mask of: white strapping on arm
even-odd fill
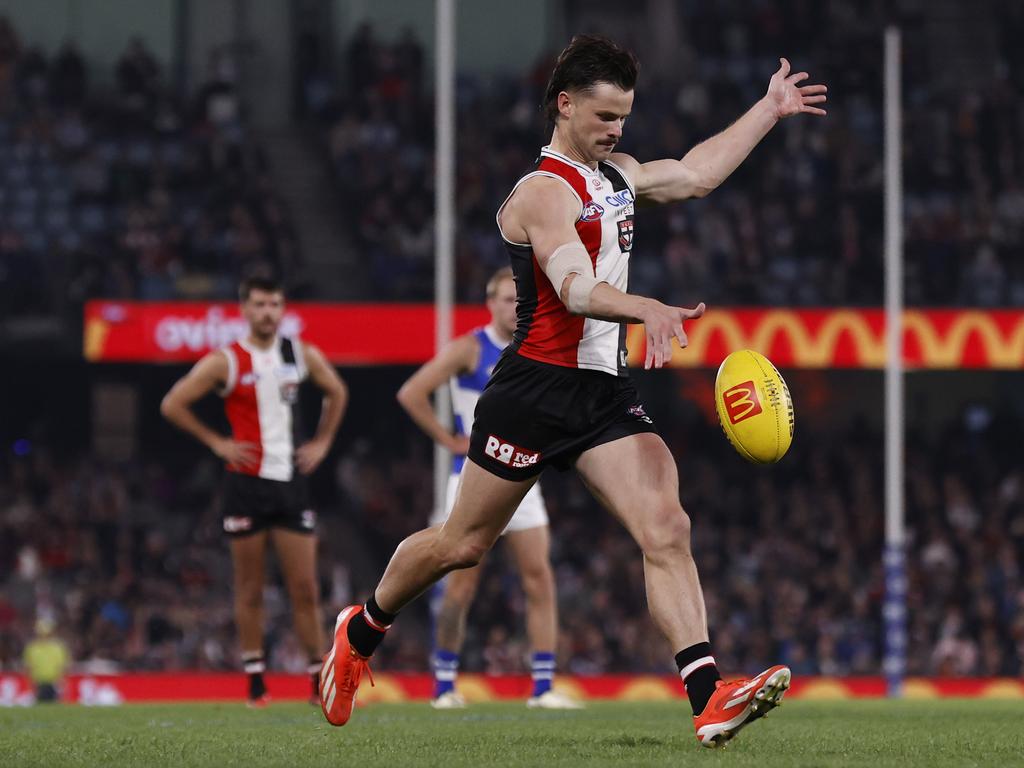
[[[585,314],[589,311],[591,294],[600,281],[595,278],[593,264],[585,247],[579,241],[566,243],[556,248],[546,262],[544,270],[559,296],[565,280],[569,275],[576,275],[571,284],[565,302],[567,309],[574,314]]]

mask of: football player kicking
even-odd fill
[[[676,464],[626,374],[625,323],[645,324],[647,367],[662,367],[672,356],[672,339],[687,345],[683,322],[703,315],[705,305],[685,309],[626,293],[629,256],[634,244],[634,205],[661,204],[705,196],[722,183],[781,119],[799,114],[824,115],[825,85],[800,85],[807,73],[792,73],[785,58],[769,81],[766,94],[728,128],[694,147],[682,158],[642,163],[615,150],[632,107],[637,71],[636,56],[607,39],[580,35],[558,57],[544,100],[554,128],[550,145],[541,150],[536,169],[519,180],[498,213],[498,226],[510,255],[517,289],[518,326],[477,405],[468,455],[451,515],[443,526],[418,532],[400,543],[373,595],[363,606],[349,606],[338,616],[333,647],[324,660],[321,706],[330,723],[341,726],[349,719],[357,689],[369,659],[401,609],[449,571],[475,566],[496,540],[544,468],[575,469],[597,499],[627,528],[642,550],[648,608],[657,626],[676,650],[675,659],[693,710],[697,740],[707,747],[723,746],[739,731],[777,706],[790,682],[790,669],[775,665],[749,679],[723,682],[710,645],[703,596],[690,544],[690,520],[680,505]]]

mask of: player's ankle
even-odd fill
[[[555,667],[555,654],[550,652],[534,652],[531,657],[531,675],[533,682],[532,698],[537,698],[551,690]]]
[[[716,688],[717,681],[721,679],[708,642],[703,642],[692,645],[675,655],[675,659],[695,716],[699,716],[705,708]]]
[[[263,676],[266,668],[264,656],[262,651],[249,651],[242,654],[243,667],[248,679],[249,699],[257,699],[265,695],[267,690]]]
[[[445,694],[454,691],[454,685],[460,662],[460,655],[453,651],[437,648],[432,655],[431,661],[435,679],[434,692],[434,698],[436,699]]]
[[[370,657],[382,641],[396,616],[381,609],[373,596],[364,605],[362,610],[349,621],[347,633],[349,641],[356,652],[365,657]]]
[[[307,673],[310,675],[313,695],[314,697],[319,695],[320,672],[322,664],[320,660],[313,658],[310,661],[307,667]]]

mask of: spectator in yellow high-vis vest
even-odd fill
[[[63,641],[54,635],[55,626],[52,620],[40,619],[36,624],[36,635],[25,647],[23,658],[26,670],[35,687],[37,702],[53,702],[59,699],[59,687],[70,660],[69,654]]]

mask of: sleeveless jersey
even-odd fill
[[[290,481],[293,476],[293,466],[295,417],[293,409],[298,400],[299,385],[307,376],[301,345],[297,340],[279,337],[270,348],[262,351],[242,339],[220,350],[228,357],[229,369],[226,385],[220,393],[225,402],[225,410],[235,440],[253,443],[256,447],[256,460],[254,466],[244,467],[227,466],[232,471],[277,481]]]
[[[476,368],[471,372],[451,377],[450,384],[456,434],[469,435],[472,429],[476,404],[490,377],[493,369],[505,347],[493,334],[489,327],[476,328],[473,332],[480,345],[480,354]],[[453,456],[452,474],[460,474],[466,456]]]
[[[530,245],[511,242],[501,234],[509,252],[517,289],[517,325],[511,346],[519,355],[542,362],[572,368],[596,370],[619,376],[626,376],[625,324],[570,315],[559,297],[558,292],[540,266]],[[527,180],[541,175],[562,182],[579,202],[580,212],[575,224],[576,230],[590,257],[595,277],[624,292],[627,288],[629,256],[633,246],[635,190],[623,171],[612,162],[600,162],[594,170],[546,147],[541,152],[536,168],[521,178],[499,210],[498,214],[518,187]]]

